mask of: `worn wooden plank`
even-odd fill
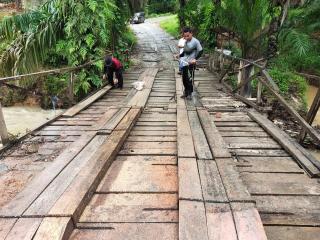
[[[15,218],[0,218],[0,239],[5,239],[8,234],[16,222],[18,220]]]
[[[157,126],[161,127],[168,126],[176,126],[176,122],[152,122],[138,121],[136,124],[136,126]]]
[[[305,239],[312,240],[317,240],[319,239],[320,231],[320,227],[306,227],[286,226],[265,226],[266,233],[268,237],[268,239],[276,240],[280,240],[284,239],[289,240]]]
[[[61,217],[57,218],[51,217],[53,218],[44,218],[36,234],[33,239],[34,240],[42,240],[46,239],[55,240],[65,240],[69,239],[74,227],[72,221],[72,219],[68,217]]]
[[[235,168],[234,164],[233,159],[229,158],[216,158],[216,161],[222,181],[229,200],[232,201],[252,202],[254,201],[251,196],[247,188],[243,182],[238,172]]]
[[[123,149],[131,149],[143,148],[141,149],[149,148],[154,149],[152,148],[167,149],[176,149],[176,143],[174,142],[159,142],[155,141],[153,142],[127,142],[123,145]]]
[[[224,202],[228,202],[228,200],[223,183],[221,178],[215,161],[197,161],[198,163],[199,173],[201,181],[202,191],[203,197],[205,201],[210,202],[218,202],[222,203]]]
[[[177,131],[132,131],[131,133],[130,131],[130,136],[164,136],[162,137],[171,136],[177,136]]]
[[[58,156],[53,163],[44,170],[34,179],[12,200],[6,205],[0,209],[0,216],[21,216],[23,213],[31,204],[42,192],[62,170],[71,162],[92,139],[97,133],[90,132],[83,136],[73,143]]]
[[[151,194],[129,193],[123,193],[119,194],[95,194],[88,205],[85,209],[79,221],[82,222],[108,222],[112,223],[129,222],[171,222],[175,223],[178,221],[177,200],[176,194],[159,194],[155,193]],[[160,211],[157,209],[163,209]]]
[[[276,150],[278,149],[273,150],[267,149],[230,149],[230,151],[234,153],[238,156],[255,156],[259,157],[263,156],[270,157],[286,157],[290,155],[285,151],[283,150]]]
[[[208,230],[209,240],[238,240],[237,235],[233,218],[232,212],[230,208],[229,204],[223,203],[205,203],[207,222],[207,226]]]
[[[226,147],[226,142],[225,144],[224,140],[217,129],[213,120],[207,111],[198,109],[197,111],[204,131],[208,142],[214,157],[216,158],[221,157],[231,157],[230,153]]]
[[[126,115],[129,112],[130,108],[122,108],[114,115],[113,115],[107,123],[101,127],[101,129],[106,130],[114,130],[121,121]]]
[[[89,106],[89,105],[97,100],[107,93],[111,88],[111,86],[109,85],[107,86],[106,86],[94,94],[83,101],[79,103],[73,107],[67,110],[62,116],[67,117],[72,117],[74,116],[81,111]]]
[[[261,212],[260,214],[264,225],[287,225],[299,227],[305,226],[316,227],[320,227],[320,214],[316,212],[305,212],[297,213],[291,212],[290,214],[282,213],[271,213],[269,212],[265,213]]]
[[[95,122],[95,124],[91,127],[95,130],[100,130],[119,110],[120,109],[115,108],[111,108],[107,110],[99,120]]]
[[[203,240],[209,240],[208,236],[207,225],[205,210],[203,202],[180,200],[179,203],[179,240],[199,240],[199,238]]]
[[[283,172],[284,173],[304,173],[304,172],[291,157],[266,157],[263,156],[259,157],[239,157],[238,160],[240,161],[235,164],[240,172],[252,172],[279,173]]]
[[[231,206],[233,213],[234,220],[239,240],[267,240],[267,237],[259,214],[257,210],[252,203],[231,203]]]
[[[147,159],[141,156],[140,158],[134,158],[123,160],[119,160],[119,156],[113,163],[107,173],[102,180],[96,192],[100,193],[121,192],[134,192],[153,193],[162,192],[160,193],[169,192],[178,192],[177,166],[171,165],[166,165],[166,163],[171,164],[175,164],[175,160],[171,161],[164,159],[162,161],[156,158]]]
[[[195,158],[195,153],[191,129],[189,124],[187,111],[184,109],[178,109],[177,114],[177,135],[178,153],[178,157],[185,158],[183,157],[188,157]]]
[[[203,199],[202,191],[198,169],[197,162],[195,158],[178,158],[178,163],[179,185],[179,199],[182,200],[195,200],[202,201]]]
[[[202,127],[199,120],[198,115],[196,111],[189,111],[188,113],[189,121],[192,133],[192,135],[197,156],[198,159],[203,160],[208,160],[213,159],[213,157],[211,153],[209,145],[208,145],[206,137],[202,129]]]
[[[127,142],[154,142],[152,141],[161,142],[175,142],[177,141],[177,137],[175,136],[130,136],[127,138]]]
[[[87,224],[82,223],[77,225],[81,226],[85,229],[76,229],[70,238],[70,240],[82,240],[93,239],[116,240],[128,239],[133,240],[151,239],[164,240],[174,240],[178,239],[178,224],[172,223],[108,223],[92,224],[86,223]],[[94,226],[99,226],[97,227],[91,227]]]
[[[68,164],[50,184],[37,198],[26,211],[23,216],[46,216],[55,203],[68,187],[70,184],[81,170],[90,160],[94,155],[96,151],[106,140],[107,136],[101,135],[95,137],[73,160],[72,162]]]
[[[220,132],[221,136],[226,137],[256,137],[261,138],[259,137],[263,138],[268,137],[270,136],[265,132],[231,132],[224,131]]]
[[[282,147],[288,151],[301,166],[305,169],[308,174],[312,177],[320,176],[320,164],[311,154],[307,154],[305,149],[298,144],[294,144],[293,142],[287,134],[283,132],[278,128],[269,120],[256,112],[250,111],[249,116],[260,124],[268,133],[272,135],[275,140],[280,143]]]
[[[8,240],[28,240],[33,239],[33,237],[38,229],[42,221],[42,218],[20,218],[13,227],[8,235],[5,239]]]
[[[122,149],[119,153],[121,155],[157,155],[164,156],[177,155],[177,152],[176,148],[166,148],[168,149],[162,148],[130,148],[126,149]]]
[[[72,182],[67,189],[55,204],[51,210],[49,214],[54,216],[61,215],[65,215],[72,216],[76,222],[79,219],[80,215],[85,207],[88,199],[92,193],[97,187],[100,181],[107,171],[112,162],[115,158],[120,149],[128,135],[131,129],[132,128],[127,128],[127,130],[113,131],[106,141],[102,145],[95,153],[91,160],[86,165]],[[131,126],[135,123],[126,123]]]
[[[122,130],[126,130],[130,128],[130,129],[132,128],[134,123],[136,123],[136,122],[140,115],[142,111],[142,109],[140,108],[133,108],[135,109],[130,109],[129,111],[122,120],[117,126],[115,130],[119,130],[118,131]]]

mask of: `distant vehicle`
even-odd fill
[[[145,13],[143,12],[137,12],[139,13],[135,13],[131,21],[132,24],[137,24],[146,22],[145,21]]]

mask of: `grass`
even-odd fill
[[[176,38],[179,38],[179,25],[178,16],[176,15],[171,15],[164,19],[165,20],[160,21],[160,27],[165,30],[165,31],[171,35]]]

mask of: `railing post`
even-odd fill
[[[243,68],[246,64],[245,62],[241,60],[240,63],[240,69],[238,77],[238,84],[240,84],[247,81],[248,78],[250,78],[250,76],[254,74],[254,69],[253,65],[250,64],[250,65]],[[251,82],[249,82],[245,84],[244,85],[240,90],[240,95],[247,98],[251,98]]]
[[[68,87],[68,91],[69,105],[72,106],[74,102],[74,77],[73,72],[70,73],[70,78]]]
[[[3,115],[1,103],[0,104],[0,137],[3,145],[7,144],[9,141],[9,137],[7,129],[4,118],[4,115]]]
[[[261,101],[262,89],[262,85],[260,81],[258,81],[257,86],[257,103],[258,105],[261,104],[262,100]]]

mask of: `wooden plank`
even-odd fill
[[[100,119],[96,122],[95,123],[92,127],[92,129],[96,130],[100,130],[119,110],[120,109],[115,108],[111,108],[107,110]]]
[[[89,105],[97,100],[107,93],[111,88],[111,87],[112,86],[108,85],[106,86],[97,92],[86,99],[79,103],[73,107],[67,110],[62,116],[67,117],[72,117],[74,116],[81,111],[89,106]]]
[[[102,180],[96,192],[99,193],[108,193],[112,192],[121,193],[127,192],[128,193],[132,192],[153,193],[176,192],[178,191],[177,166],[171,165],[166,165],[166,163],[171,164],[175,164],[175,158],[174,161],[162,160],[155,158],[148,159],[141,156],[140,158],[122,159],[118,157],[113,163],[107,173]]]
[[[282,239],[291,240],[303,239],[314,240],[318,240],[319,238],[320,232],[320,228],[318,227],[306,227],[286,226],[265,226],[266,233],[269,239],[282,240]]]
[[[180,200],[179,203],[179,240],[199,240],[199,236],[203,240],[208,240],[207,222],[206,219],[204,204],[203,202],[190,201]]]
[[[299,227],[305,226],[316,227],[320,227],[320,217],[319,213],[315,212],[309,213],[311,212],[302,213],[304,212],[298,213],[292,213],[288,214],[284,213],[270,213],[266,212],[268,213],[260,213],[261,217],[262,220],[265,226],[268,225],[287,225]]]
[[[250,202],[254,202],[247,188],[243,182],[238,172],[235,168],[235,166],[232,158],[216,158],[216,161],[222,181],[229,200],[231,201]]]
[[[80,227],[84,225],[83,229],[76,229],[70,238],[70,240],[81,240],[92,239],[115,240],[121,240],[125,239],[136,240],[148,239],[167,240],[174,240],[178,239],[178,224],[172,223],[108,223],[102,223],[96,224],[82,223],[77,225]],[[91,227],[93,226],[99,226],[97,227]]]
[[[177,141],[177,137],[175,136],[130,136],[127,138],[127,142],[154,142],[152,141],[161,142],[175,142]]]
[[[121,121],[126,115],[129,112],[130,108],[122,108],[114,115],[113,115],[107,123],[101,127],[101,129],[106,130],[114,130]]]
[[[233,218],[232,212],[230,208],[229,204],[221,203],[205,203],[207,221],[207,225],[209,238],[211,240],[238,240],[237,235]]]
[[[152,142],[127,142],[123,145],[123,149],[135,149],[140,148],[144,149],[147,148],[154,149],[152,148],[167,149],[176,149],[177,145],[175,142],[160,142],[154,141]]]
[[[161,136],[165,137],[168,136],[172,136],[176,137],[177,135],[177,131],[131,131],[130,134],[130,136]]]
[[[264,130],[260,127],[217,127],[219,131],[224,131],[233,132],[231,131],[240,132],[263,132]]]
[[[136,124],[136,126],[176,126],[176,122],[154,122],[142,121],[138,121]]]
[[[305,149],[298,144],[294,144],[293,142],[287,134],[283,132],[278,128],[269,120],[256,112],[251,111],[248,113],[251,118],[259,123],[268,133],[272,135],[275,140],[294,157],[294,158],[306,171],[310,177],[315,177],[320,176],[320,163],[309,154],[307,154]]]
[[[231,156],[227,148],[226,149],[226,144],[223,139],[216,127],[214,122],[212,118],[206,110],[200,110],[198,109],[197,111],[204,131],[208,142],[214,157],[216,158],[220,157],[224,158],[225,157],[231,157]]]
[[[228,201],[224,186],[222,181],[215,161],[197,161],[198,163],[199,173],[201,181],[202,191],[203,197],[206,202],[212,202],[227,203]]]
[[[177,135],[178,153],[178,157],[185,158],[183,157],[188,157],[195,158],[195,153],[191,129],[189,124],[187,111],[183,109],[178,109],[177,112]]]
[[[268,157],[286,157],[290,155],[285,151],[283,150],[278,150],[260,149],[230,149],[230,151],[234,153],[238,156],[255,156],[259,157],[263,156]]]
[[[136,126],[132,129],[135,131],[176,131],[177,129],[177,127],[175,126]]]
[[[41,194],[37,198],[26,211],[23,215],[26,216],[46,216],[55,203],[60,197],[76,177],[78,173],[82,170],[94,155],[97,150],[106,140],[108,136],[100,135],[93,138],[91,142],[73,159],[71,163],[68,164]]]
[[[179,199],[182,200],[195,200],[202,201],[203,199],[202,191],[200,181],[198,169],[197,162],[195,158],[178,158],[178,163],[179,185]]]
[[[136,108],[134,109],[130,109],[122,120],[117,126],[115,130],[119,131],[124,130],[131,129],[133,127],[133,123],[137,123],[136,122],[140,115],[142,111],[142,109],[140,108]]]
[[[5,239],[8,234],[16,222],[18,220],[15,218],[0,218],[0,239]]]
[[[231,206],[233,213],[234,220],[239,240],[267,240],[267,237],[259,214],[257,210],[252,203],[231,203]]]
[[[7,204],[0,209],[0,216],[21,216],[23,213],[31,204],[42,192],[62,170],[73,160],[92,139],[97,133],[90,132],[83,136],[73,143],[58,156],[53,163],[44,170],[25,187],[21,192],[16,195],[16,197]]]
[[[262,138],[269,137],[268,133],[264,132],[220,132],[221,136],[226,137],[253,137]]]
[[[247,186],[251,194],[257,195],[261,194],[266,195],[268,194],[273,195],[320,195],[320,185],[316,179],[309,179],[306,175],[302,174],[293,174],[263,173],[257,173],[253,174],[247,173],[243,173],[242,178]]]
[[[92,158],[80,172],[67,189],[55,204],[51,210],[49,214],[54,216],[61,215],[67,215],[72,216],[75,221],[79,220],[80,215],[85,207],[88,199],[94,190],[97,188],[100,181],[107,171],[112,162],[116,156],[128,135],[131,129],[129,127],[127,130],[113,131],[108,138],[103,144],[96,152]],[[131,127],[134,123],[128,123]]]
[[[46,239],[55,240],[65,240],[69,239],[74,227],[72,221],[72,219],[68,217],[61,217],[57,218],[51,217],[53,218],[44,218],[36,234],[33,239],[34,240],[42,240]]]
[[[238,160],[240,161],[235,164],[240,172],[264,172],[269,173],[267,172],[282,173],[280,172],[287,173],[304,173],[304,172],[291,157],[267,157],[261,156],[263,157],[239,157]]]
[[[257,123],[253,122],[236,122],[220,121],[215,123],[217,127],[235,127],[240,126],[249,127],[253,126],[254,127],[260,126]]]
[[[8,240],[28,240],[32,239],[39,227],[42,221],[42,218],[20,218],[13,227],[8,235],[5,239]]]
[[[131,148],[129,149],[123,149],[118,153],[121,155],[155,155],[164,156],[177,155],[177,150],[174,148],[163,149],[155,148]]]
[[[174,223],[178,222],[177,199],[176,194],[165,194],[163,193],[159,194],[155,193],[151,194],[131,193],[111,194],[95,194],[88,205],[85,209],[79,221],[80,222],[108,222],[112,223],[131,222],[139,223],[150,222],[164,222],[168,223],[170,222]],[[157,209],[163,209],[160,211]]]
[[[282,104],[285,108],[300,124],[304,129],[310,136],[310,137],[318,143],[320,143],[320,134],[311,126],[299,115],[294,108],[290,106],[282,96],[272,87],[262,79],[260,78],[258,78],[259,81],[270,91],[271,91]]]
[[[198,115],[196,111],[189,111],[188,113],[189,121],[192,133],[192,135],[197,156],[198,159],[203,160],[209,160],[213,159],[208,143],[199,120]]]

